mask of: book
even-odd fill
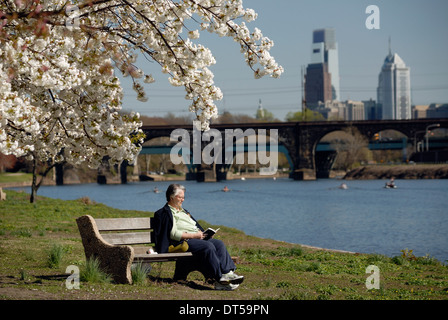
[[[211,228],[208,228],[208,229],[204,231],[205,238],[204,239],[204,240],[208,240],[212,237],[213,237],[214,234],[219,231],[220,228],[219,228],[215,230]]]

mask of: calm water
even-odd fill
[[[348,190],[338,189],[340,181],[327,179],[306,182],[287,179],[278,179],[248,180],[243,181],[239,180],[212,183],[182,182],[187,189],[184,205],[197,219],[205,220],[211,224],[224,225],[242,230],[249,235],[326,248],[345,250],[366,253],[377,253],[392,256],[401,254],[400,250],[408,248],[413,250],[415,255],[422,256],[427,254],[444,262],[448,259],[448,180],[397,180],[398,189],[384,189],[385,180],[348,181]],[[165,191],[170,182],[139,182],[126,185],[100,185],[96,184],[40,187],[38,195],[64,199],[76,199],[86,196],[93,200],[116,208],[155,211],[165,204]],[[220,191],[226,184],[231,191],[227,193]],[[162,192],[158,194],[151,192],[156,185]]]

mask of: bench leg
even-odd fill
[[[100,253],[97,253],[102,269],[106,272],[112,275],[114,282],[122,284],[132,284],[131,267],[133,259],[133,255],[132,248],[124,246],[109,248]]]
[[[190,273],[194,271],[198,271],[204,275],[205,279],[208,279],[209,277],[202,269],[198,259],[191,257],[192,258],[187,258],[178,260],[176,261],[175,272],[173,279],[173,280],[178,281],[186,281],[187,278],[189,274]]]
[[[187,266],[182,264],[180,261],[176,261],[175,271],[173,279],[175,281],[185,281],[187,278],[188,274],[195,270],[191,270],[191,268],[187,268]]]

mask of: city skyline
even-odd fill
[[[339,55],[340,89],[341,100],[377,100],[378,75],[388,51],[389,39],[392,38],[392,51],[398,53],[412,70],[412,105],[448,102],[448,41],[444,40],[446,36],[436,31],[448,29],[448,23],[444,16],[448,9],[447,1],[433,0],[428,2],[413,0],[398,0],[391,3],[380,1],[341,0],[336,3],[322,0],[313,1],[307,0],[298,2],[290,0],[271,1],[243,0],[244,6],[255,10],[258,14],[258,19],[249,25],[250,29],[259,28],[275,43],[272,53],[278,62],[286,69],[281,79],[267,79],[255,80],[251,71],[245,64],[237,46],[229,39],[202,34],[198,42],[210,48],[218,63],[210,69],[215,73],[215,82],[223,91],[225,99],[217,102],[220,113],[227,111],[236,114],[256,115],[260,98],[265,109],[274,114],[279,120],[283,120],[288,112],[300,111],[302,95],[301,86],[301,69],[311,61],[310,46],[312,42],[312,31],[317,29],[332,28],[336,31]],[[188,108],[190,102],[184,99],[185,94],[183,88],[170,87],[166,75],[161,75],[157,64],[147,62],[145,72],[154,73],[157,83],[147,86],[148,101],[144,103],[136,101],[129,79],[122,79],[124,90],[123,109],[136,111],[143,115],[152,116],[164,116],[169,112],[182,116],[189,115]],[[380,11],[380,29],[368,30],[364,23],[369,16],[365,11],[370,4],[376,4]]]

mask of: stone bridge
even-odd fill
[[[364,136],[371,142],[375,134],[385,130],[395,130],[400,132],[406,136],[409,144],[416,146],[418,141],[422,140],[428,130],[438,127],[443,128],[448,128],[448,119],[419,119],[417,120],[390,120],[356,121],[294,122],[258,123],[224,124],[211,125],[211,128],[219,131],[222,135],[222,141],[224,141],[226,129],[240,129],[244,131],[248,129],[254,129],[257,133],[260,130],[265,130],[268,136],[272,129],[276,129],[278,133],[278,143],[286,149],[293,164],[293,171],[290,176],[297,180],[312,180],[316,179],[316,147],[320,140],[326,135],[335,131],[340,131],[349,128],[356,128],[360,134]],[[190,136],[193,142],[193,126],[159,125],[161,126],[144,126],[142,129],[146,135],[146,141],[161,137],[169,137],[174,130],[179,129],[184,129]],[[215,171],[217,173],[222,170],[222,166],[216,166]],[[199,170],[207,170],[206,166],[202,166]],[[223,150],[222,155],[226,154]]]

